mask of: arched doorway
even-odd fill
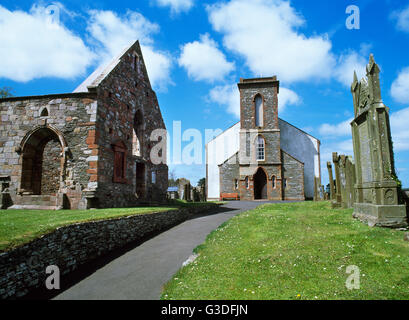
[[[34,130],[24,138],[22,145],[22,161],[21,184],[20,188],[23,193],[37,195],[55,195],[59,192],[62,172],[63,161],[63,147],[60,138],[56,132],[47,127],[42,127]]]
[[[254,176],[254,199],[256,200],[267,199],[267,178],[266,174],[262,168],[259,168]]]

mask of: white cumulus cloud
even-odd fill
[[[209,98],[210,102],[213,102],[223,107],[225,107],[227,112],[232,114],[239,118],[240,116],[240,96],[239,91],[237,85],[227,85],[223,86],[218,86],[212,89],[209,94]]]
[[[189,11],[193,6],[194,4],[194,0],[155,0],[155,2],[158,6],[165,7],[170,7],[172,13],[176,13],[185,12]]]
[[[408,32],[409,32],[409,6],[406,7],[406,8],[392,12],[391,17],[396,23],[396,28],[401,31]]]
[[[305,24],[304,18],[291,7],[289,2],[280,0],[256,0],[252,1],[242,0],[233,0],[208,6],[207,7],[210,22],[215,30],[222,33],[224,46],[229,50],[244,57],[247,65],[254,74],[272,74],[277,75],[279,79],[285,82],[309,80],[313,77],[318,79],[329,78],[336,61],[331,51],[332,44],[326,35],[307,36],[298,30]]]
[[[240,95],[239,90],[236,84],[232,85],[218,86],[212,89],[209,94],[208,99],[211,102],[213,102],[225,108],[228,113],[232,114],[238,118],[240,118]],[[279,113],[284,111],[285,108],[289,105],[297,105],[301,103],[301,98],[293,91],[289,89],[285,88],[281,88],[278,96],[279,106]]]
[[[298,105],[301,103],[301,99],[298,95],[297,93],[292,90],[285,88],[281,88],[279,89],[278,100],[279,112],[283,112],[285,108],[289,105]]]
[[[320,134],[325,137],[332,136],[330,137],[343,136],[348,136],[352,135],[351,127],[350,123],[351,123],[353,119],[349,119],[347,120],[335,125],[325,123],[320,126],[319,131]]]
[[[34,5],[28,13],[20,10],[10,11],[0,5],[0,76],[11,80],[24,82],[43,77],[74,78],[85,73],[87,67],[91,65],[95,57],[91,49],[86,46],[81,38],[68,29],[57,19],[52,19],[46,7],[38,5]]]
[[[400,72],[396,80],[392,83],[391,90],[391,95],[395,101],[402,103],[409,103],[409,67],[406,67]]]
[[[342,53],[338,59],[338,64],[335,70],[335,76],[338,81],[348,87],[350,87],[353,81],[353,77],[354,71],[356,71],[358,79],[359,80],[366,75],[366,70],[367,58],[355,51],[350,51],[347,53],[343,54]]]
[[[405,151],[409,150],[409,128],[408,124],[409,114],[409,107],[392,113],[390,117],[391,131],[393,142],[394,151]]]
[[[212,82],[217,80],[221,80],[232,71],[233,71],[235,67],[234,63],[228,62],[223,52],[219,50],[216,42],[210,38],[208,34],[200,35],[200,41],[195,41],[182,46],[181,54],[178,61],[180,66],[186,69],[187,72],[190,77],[197,81],[202,80]]]
[[[98,52],[101,61],[105,62],[116,56],[128,45],[136,40],[140,41],[142,51],[151,83],[154,88],[165,89],[167,85],[171,83],[170,71],[172,64],[171,56],[166,52],[161,51],[154,48],[153,34],[159,32],[159,26],[147,20],[144,16],[137,12],[129,11],[124,15],[120,16],[116,13],[112,11],[91,10],[89,23],[87,29],[93,39],[95,39],[95,45],[100,48]]]

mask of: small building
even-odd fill
[[[178,191],[180,189],[177,187],[168,187],[167,191],[167,195],[168,199],[179,199],[179,195]]]
[[[166,130],[155,92],[151,87],[139,43],[137,40],[106,65],[100,67],[93,73],[72,93],[19,97],[0,99],[0,175],[6,180],[13,208],[79,209],[134,206],[140,202],[165,200],[168,183],[168,168],[166,164],[166,149],[154,153],[158,144],[166,145],[166,134],[151,140],[152,133]]]
[[[241,200],[257,200],[261,199],[276,200],[297,200],[312,199],[314,195],[314,185],[317,179],[321,182],[320,161],[320,141],[311,135],[279,118],[278,113],[279,82],[275,76],[270,78],[240,79],[238,86],[240,93],[240,121],[209,142],[206,146],[206,191],[208,200],[215,200],[221,198],[225,194],[229,196],[238,195]]]

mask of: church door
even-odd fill
[[[254,199],[256,200],[267,199],[267,177],[263,169],[259,168],[254,176]]]

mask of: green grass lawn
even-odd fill
[[[306,202],[285,204],[269,204],[241,214],[231,219],[209,235],[206,242],[194,250],[199,256],[194,262],[183,268],[167,283],[162,294],[162,299],[258,299],[262,300],[281,299],[409,299],[409,243],[402,240],[405,232],[383,228],[372,228],[352,218],[352,210],[331,210],[329,202]],[[357,265],[360,270],[360,290],[348,290],[345,285],[348,276],[345,269],[350,265]]]
[[[0,252],[5,251],[32,240],[43,234],[49,233],[59,227],[76,223],[108,219],[140,214],[151,214],[157,212],[167,211],[177,209],[174,207],[142,207],[140,208],[123,208],[92,210],[64,210],[60,211],[50,210],[0,210]]]

